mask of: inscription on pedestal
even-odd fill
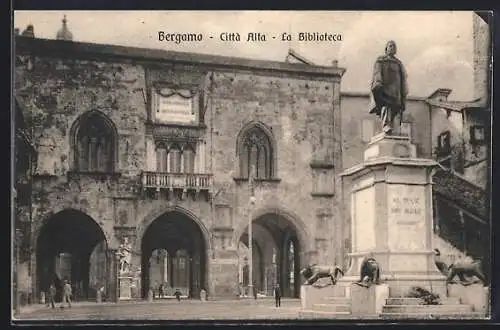
[[[410,224],[419,222],[425,220],[425,204],[423,187],[412,187],[400,185],[393,185],[389,187],[389,215],[395,219],[396,223],[403,223]]]
[[[425,249],[426,245],[426,220],[425,187],[421,186],[412,186],[400,184],[393,184],[388,186],[388,217],[390,236],[389,242],[392,249],[407,251],[415,251],[421,249]]]

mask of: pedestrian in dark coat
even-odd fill
[[[50,303],[51,308],[54,309],[55,307],[55,298],[57,291],[56,293],[56,288],[54,284],[51,284],[48,291],[48,306]]]
[[[180,301],[180,296],[182,295],[179,289],[176,289],[175,293],[173,294],[175,295],[177,300]]]
[[[281,303],[281,292],[280,285],[278,284],[276,284],[274,291],[274,292],[276,307],[280,307]]]

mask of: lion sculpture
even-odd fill
[[[471,262],[463,262],[453,263],[448,266],[440,259],[441,253],[439,249],[434,249],[435,255],[435,261],[436,265],[443,275],[447,277],[447,283],[455,283],[454,278],[458,276],[459,283],[465,286],[477,283],[479,281],[486,285],[487,281],[482,269],[482,264],[480,260],[475,260]],[[474,279],[475,276],[478,279]]]
[[[366,287],[369,287],[373,284],[378,285],[380,282],[380,267],[378,263],[372,255],[371,255],[364,258],[360,268],[360,280],[354,284]]]
[[[317,282],[321,278],[325,278],[329,277],[331,279],[332,285],[335,285],[339,277],[345,275],[340,267],[336,265],[332,266],[318,265],[314,264],[304,267],[300,272],[300,274],[305,277],[306,280],[305,285],[312,285]]]

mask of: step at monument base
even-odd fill
[[[320,304],[313,304],[312,309],[314,311],[330,312],[339,313],[350,313],[351,309],[350,303],[345,302],[347,303],[341,304],[322,303]]]
[[[447,319],[462,320],[483,319],[487,319],[484,313],[478,313],[474,312],[470,313],[460,313],[455,313],[395,313],[382,313],[379,318],[386,320],[399,320],[397,319],[406,320],[415,320],[413,319],[426,320]]]
[[[313,319],[352,319],[351,314],[352,313],[346,312],[331,312],[312,310],[302,310],[300,311],[299,312],[299,316],[304,318]]]
[[[440,300],[440,304],[436,305],[425,305],[422,299],[418,298],[398,297],[390,297],[386,299],[386,304],[382,307],[382,311],[380,314],[380,319],[480,319],[485,318],[485,312],[474,312],[474,305],[461,303],[461,299],[457,297],[452,297]]]

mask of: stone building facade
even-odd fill
[[[29,126],[39,156],[33,178],[30,273],[33,294],[37,296],[52,282],[69,276],[79,299],[89,299],[101,285],[110,299],[117,297],[117,266],[116,251],[126,236],[133,246],[132,272],[138,276],[135,296],[143,298],[153,285],[150,273],[162,268],[151,264],[158,250],[166,251],[162,260],[171,271],[166,283],[172,288],[181,287],[190,297],[197,297],[203,288],[213,297],[233,297],[239,293],[240,274],[238,247],[241,242],[248,246],[247,225],[252,218],[254,257],[254,286],[260,291],[279,282],[286,296],[298,296],[298,273],[300,266],[310,263],[331,263],[343,257],[341,201],[341,186],[337,176],[342,167],[342,151],[340,141],[340,85],[343,68],[259,61],[55,40],[16,36],[15,94]],[[62,252],[71,255],[69,275],[58,275],[56,269]],[[247,182],[251,167],[255,169],[255,206],[249,207],[250,191]]]

